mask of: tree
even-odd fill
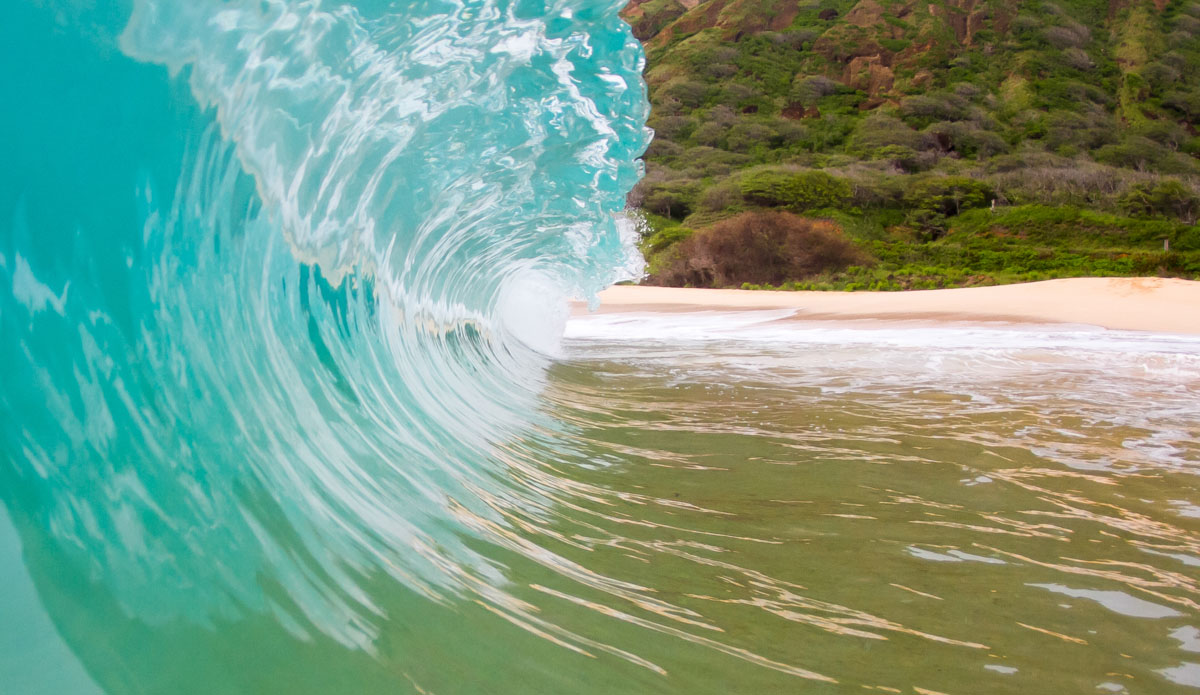
[[[661,182],[648,189],[641,206],[655,214],[670,218],[681,219],[690,214],[693,209],[698,192],[698,186],[696,182],[686,179]]]
[[[964,210],[987,206],[996,196],[991,186],[984,182],[964,177],[931,177],[919,182],[912,186],[904,196],[905,202],[909,207],[915,210],[939,214],[947,217],[960,214]]]
[[[740,186],[743,197],[752,204],[776,207],[786,207],[799,212],[809,210],[841,207],[846,205],[853,193],[849,182],[820,171],[792,172],[768,169],[743,175]]]
[[[1138,216],[1160,216],[1177,218],[1187,224],[1194,224],[1200,214],[1200,196],[1179,181],[1175,180],[1165,180],[1153,185],[1146,183],[1134,185],[1121,199],[1121,206],[1128,214]]]

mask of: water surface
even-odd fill
[[[598,315],[571,324],[567,361],[554,369],[550,399],[596,448],[613,451],[587,479],[616,492],[627,504],[589,508],[599,526],[624,540],[588,549],[591,568],[610,563],[688,612],[686,632],[746,651],[672,667],[668,691],[706,690],[716,680],[740,693],[762,688],[844,692],[875,686],[907,692],[1173,692],[1195,687],[1200,511],[1195,467],[1200,460],[1200,344],[1194,338],[1061,327],[950,326],[915,328],[884,322],[781,322],[762,314]],[[839,683],[793,682],[768,661],[809,669]]]

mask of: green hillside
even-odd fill
[[[664,284],[739,284],[728,257],[739,245],[717,243],[720,236],[744,238],[742,226],[771,222],[747,211],[774,210],[781,226],[809,229],[782,212],[815,220],[852,243],[857,252],[823,264],[802,263],[766,282],[789,287],[896,289],[994,283],[1082,275],[1157,274],[1200,277],[1200,2],[1039,0],[632,0],[624,14],[646,47],[655,139],[647,155],[647,176],[629,197],[632,205],[643,209],[649,222],[644,242],[653,281]]]

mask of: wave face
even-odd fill
[[[2,68],[4,151],[0,191],[0,497],[20,547],[5,546],[3,562],[22,564],[60,634],[97,686],[110,692],[164,692],[146,678],[205,643],[214,651],[253,643],[260,657],[303,670],[295,645],[317,645],[382,662],[381,624],[421,620],[437,607],[466,601],[529,630],[549,630],[506,592],[502,564],[480,548],[501,546],[540,565],[556,565],[551,554],[512,535],[514,513],[532,525],[549,515],[560,482],[525,449],[529,437],[556,437],[556,423],[537,413],[539,390],[571,296],[586,297],[641,268],[620,212],[648,140],[641,49],[617,15],[621,2],[482,0],[335,3],[310,0],[84,2],[19,2],[0,8]],[[169,684],[171,692],[266,692],[251,677],[214,671],[196,685]],[[215,637],[237,624],[242,637]]]

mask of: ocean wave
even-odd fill
[[[434,603],[465,597],[537,630],[530,608],[506,594],[503,571],[474,546],[483,538],[553,566],[544,549],[512,541],[510,509],[534,520],[549,509],[558,481],[522,451],[522,441],[548,426],[535,401],[572,297],[586,297],[641,268],[622,209],[648,139],[641,49],[617,14],[621,3],[463,1],[336,4],[311,1],[177,2],[138,0],[130,7],[61,1],[4,9],[7,91],[21,107],[2,116],[13,137],[0,194],[0,496],[19,532],[38,591],[61,596],[58,619],[73,642],[110,621],[207,628],[264,615],[292,638],[376,653],[380,622],[399,619],[367,589],[383,577]]]

